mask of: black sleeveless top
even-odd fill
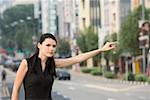
[[[52,100],[51,95],[52,86],[54,81],[54,76],[51,74],[50,73],[48,69],[49,68],[48,66],[50,62],[48,59],[46,62],[46,66],[44,71],[43,72],[41,64],[41,60],[40,57],[39,59],[37,55],[33,55],[32,57],[26,59],[27,61],[28,66],[28,70],[24,79],[23,82],[25,93],[25,100]],[[33,67],[35,68],[35,71],[32,71]]]

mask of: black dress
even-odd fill
[[[37,55],[33,55],[32,57],[26,59],[27,61],[28,66],[28,70],[24,79],[23,82],[25,93],[25,100],[52,100],[51,95],[52,86],[54,81],[54,77],[49,71],[48,66],[50,62],[51,61],[47,60],[45,69],[43,72],[41,64],[41,60]],[[32,71],[33,66],[35,69],[35,71]]]

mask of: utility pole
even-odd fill
[[[143,60],[143,73],[145,73],[146,64],[146,60],[145,56],[146,58],[145,53],[145,47],[142,48]],[[145,0],[142,0],[142,19],[144,22],[145,18],[145,5],[144,7],[145,3]]]

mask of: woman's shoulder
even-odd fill
[[[21,65],[27,65],[27,61],[28,60],[24,59],[21,61]]]
[[[36,59],[36,55],[35,54],[31,56],[24,59],[28,62],[26,63],[28,63],[35,60],[33,59]]]

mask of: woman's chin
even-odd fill
[[[47,57],[52,57],[53,55],[52,54],[48,54]]]

